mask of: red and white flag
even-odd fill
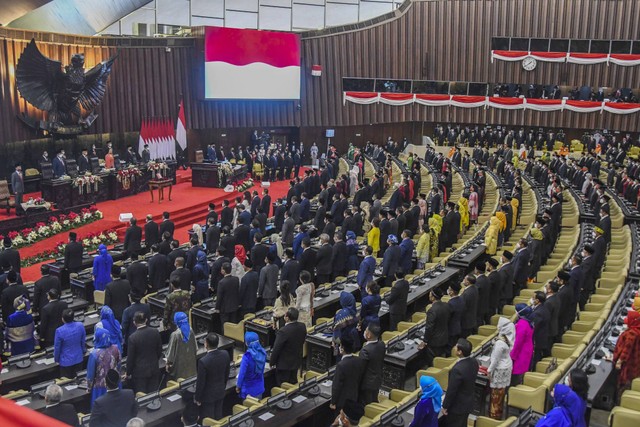
[[[182,150],[186,150],[187,144],[186,126],[186,122],[184,110],[184,105],[183,100],[181,100],[179,110],[178,118],[176,126],[176,139],[178,143]]]
[[[141,126],[139,138],[139,143],[138,152],[141,156],[144,148],[144,145],[148,143],[146,142],[147,134],[148,130],[147,132],[148,125],[146,120],[143,120]]]
[[[207,27],[205,31],[205,97],[223,99],[300,99],[300,35],[290,33],[217,27]]]

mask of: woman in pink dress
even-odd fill
[[[468,204],[469,208],[470,220],[471,224],[477,224],[479,206],[478,205],[478,195],[475,190],[475,186],[471,185],[470,188],[470,192]]]
[[[533,342],[533,329],[531,317],[533,309],[525,304],[520,303],[515,306],[516,311],[518,315],[518,319],[515,325],[516,332],[515,339],[510,355],[513,362],[512,379],[511,386],[517,385],[521,383],[525,373],[529,371],[534,349]]]

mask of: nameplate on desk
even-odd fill
[[[322,385],[326,387],[331,387],[332,385],[332,380],[327,380],[323,382]]]
[[[314,297],[314,301],[318,301],[322,299],[322,297]]]
[[[74,390],[78,388],[78,385],[76,384],[72,385],[69,385],[65,386],[65,388],[66,390],[70,391]]]
[[[407,410],[407,414],[412,415],[414,414],[415,410],[415,406]]]
[[[5,374],[9,372],[9,369],[7,368],[3,368],[0,372],[1,374]]]
[[[180,394],[175,394],[168,397],[167,396],[167,400],[171,401],[172,402],[176,401],[180,399],[182,399],[181,398]]]
[[[333,290],[332,289],[331,294],[336,294],[342,292],[338,290]]]
[[[269,412],[267,412],[257,417],[263,421],[266,421],[274,417],[275,415]]]
[[[296,403],[300,403],[308,399],[305,396],[301,395],[299,395],[292,399],[292,401]]]
[[[31,403],[29,399],[23,399],[16,402],[17,405],[23,406],[27,405]]]
[[[599,366],[601,364],[601,360],[597,359],[593,359],[591,362],[591,364],[595,366]]]
[[[89,318],[95,318],[99,316],[98,314],[92,314],[87,316]]]

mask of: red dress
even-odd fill
[[[630,311],[627,318],[629,329],[625,331],[619,336],[614,353],[613,360],[615,365],[619,360],[622,364],[618,378],[618,383],[619,387],[625,387],[631,383],[633,379],[640,377],[640,313],[634,311]]]

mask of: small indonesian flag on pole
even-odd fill
[[[181,100],[179,110],[178,118],[176,128],[176,140],[183,151],[187,146],[186,123],[183,100]]]
[[[312,76],[319,77],[322,75],[322,66],[320,65],[312,65]]]

